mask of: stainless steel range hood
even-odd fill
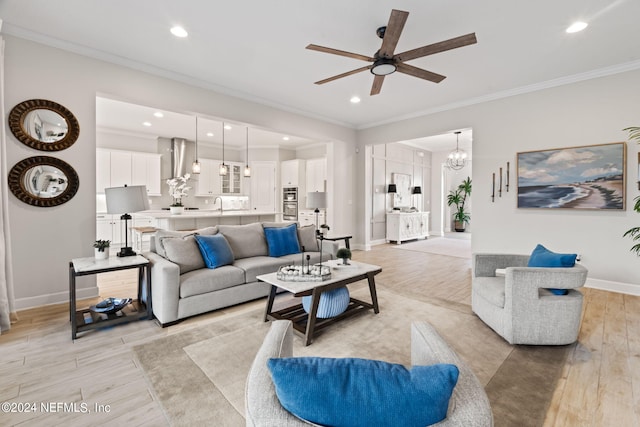
[[[195,158],[195,143],[182,138],[175,137],[171,139],[171,149],[172,153],[171,162],[171,177],[173,178],[183,176],[187,173],[191,173],[191,165]]]

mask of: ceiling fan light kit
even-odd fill
[[[373,63],[372,64],[315,82],[319,85],[323,84],[367,70],[375,76],[370,95],[376,95],[380,93],[385,76],[398,72],[436,83],[444,80],[445,76],[405,64],[406,61],[477,43],[475,33],[473,33],[403,52],[398,54],[394,54],[396,46],[398,42],[408,16],[409,12],[393,9],[390,16],[387,26],[377,28],[376,33],[382,40],[382,46],[372,57],[317,45],[309,44],[306,49],[357,59]]]

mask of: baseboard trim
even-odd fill
[[[15,308],[17,311],[49,305],[65,303],[69,303],[69,292],[59,292],[57,293],[47,294],[34,297],[19,298],[15,300]],[[76,294],[76,299],[78,300],[99,297],[99,290],[97,286],[94,287],[77,289]]]
[[[627,283],[617,282],[599,279],[587,278],[585,285],[585,287],[607,291],[637,296],[640,296],[640,286]]]

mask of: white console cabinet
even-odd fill
[[[429,212],[413,212],[409,213],[399,212],[397,213],[387,213],[386,220],[386,237],[387,241],[394,241],[399,244],[406,240],[425,238],[429,236]]]

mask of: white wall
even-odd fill
[[[35,208],[9,196],[9,217],[13,239],[9,244],[13,253],[16,306],[20,309],[50,303],[68,301],[68,263],[73,258],[93,255],[92,244],[95,238],[95,200],[96,96],[100,95],[177,112],[196,112],[213,117],[223,117],[232,121],[252,124],[258,127],[317,140],[332,141],[334,148],[328,156],[339,182],[352,179],[348,174],[354,170],[355,130],[301,116],[116,65],[107,63],[11,36],[6,36],[5,63],[5,94],[6,110],[27,99],[42,98],[60,103],[73,112],[80,123],[80,139],[71,147],[60,152],[46,154],[62,159],[75,168],[80,180],[79,190],[75,197],[64,205],[52,208]],[[26,147],[9,134],[7,140],[7,162],[10,166],[27,157],[45,154]],[[350,182],[337,188],[332,204],[347,205],[349,200],[353,203],[353,190]],[[337,229],[350,230],[355,226],[355,218],[351,210],[335,215],[334,223]],[[78,282],[79,296],[88,296],[96,293],[95,280],[84,278]]]
[[[556,210],[516,209],[516,152],[623,141],[627,139],[623,128],[640,124],[637,101],[640,97],[640,70],[619,74],[529,93],[359,131],[359,146],[439,134],[451,129],[473,127],[473,230],[472,247],[474,252],[501,252],[530,253],[537,243],[542,243],[552,250],[560,252],[577,252],[582,254],[583,263],[589,270],[589,284],[596,286],[613,288],[632,293],[640,292],[640,259],[629,251],[631,240],[621,238],[624,231],[640,223],[640,216],[632,210],[633,198],[639,194],[636,183],[638,145],[631,143],[627,144],[626,211]],[[490,199],[492,173],[505,166],[507,161],[512,162],[511,191],[492,204]]]

